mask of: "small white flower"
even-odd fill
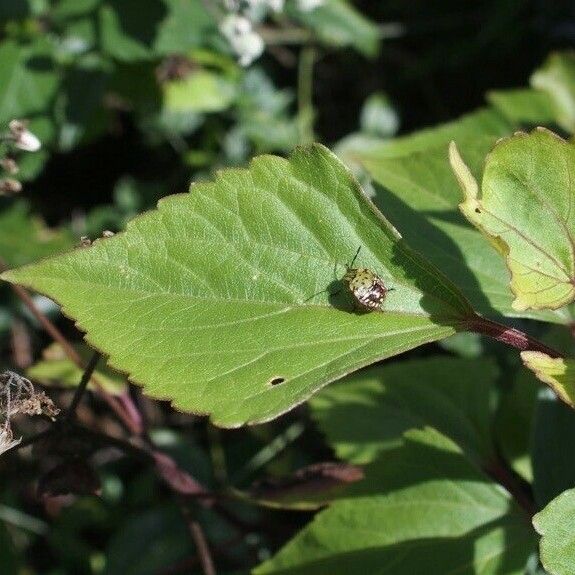
[[[326,3],[325,0],[297,0],[297,6],[300,11],[304,12],[308,12],[312,11]]]
[[[271,9],[276,12],[281,12],[284,8],[285,0],[267,0],[266,3],[269,7]]]
[[[41,147],[41,143],[37,136],[27,129],[27,126],[25,122],[18,120],[12,120],[9,124],[9,129],[11,133],[15,147],[27,151],[33,152],[38,151]]]
[[[230,14],[222,22],[219,29],[229,42],[232,48],[238,57],[240,65],[244,66],[248,66],[255,60],[260,57],[264,50],[265,44],[260,35],[253,31],[251,22],[246,18],[241,16]]]
[[[230,42],[238,36],[244,35],[252,31],[252,25],[249,19],[245,18],[245,17],[233,14],[229,14],[221,22],[219,27],[220,31]]]

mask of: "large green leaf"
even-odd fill
[[[152,396],[171,399],[178,409],[210,414],[216,423],[226,426],[268,420],[298,404],[332,380],[372,362],[452,334],[473,313],[465,299],[447,279],[408,248],[396,232],[366,199],[353,177],[331,152],[319,145],[296,150],[289,161],[268,155],[255,159],[248,170],[220,171],[215,182],[195,185],[190,193],[164,199],[156,210],[131,221],[126,232],[71,253],[2,275],[5,280],[21,283],[55,298],[86,333],[88,341],[109,355],[111,366],[126,372]],[[340,262],[339,272],[361,245],[356,265],[373,269],[393,288],[384,304],[384,312],[357,313],[345,292],[335,295],[342,283],[334,280],[334,262]]]
[[[533,523],[538,533],[542,535],[540,546],[540,554],[542,563],[550,575],[572,575],[575,562],[575,533],[573,526],[575,519],[575,488],[562,493],[547,505],[544,510],[534,516]]]
[[[336,502],[322,512],[274,557],[255,570],[256,575],[270,574],[301,575],[323,573],[334,575],[374,574],[445,575],[449,573],[465,575],[502,575],[521,574],[534,545],[533,536],[525,520],[508,495],[467,462],[455,445],[433,429],[409,431],[403,444],[366,468],[366,479],[349,488],[348,498]],[[362,483],[372,486],[371,492]]]
[[[519,311],[512,308],[513,295],[509,287],[509,273],[499,255],[477,230],[471,228],[458,210],[461,193],[448,161],[448,145],[451,140],[456,140],[473,174],[480,173],[485,157],[499,138],[511,133],[512,125],[493,110],[480,110],[456,121],[411,135],[369,147],[355,154],[381,188],[377,187],[376,205],[383,207],[387,216],[401,231],[406,241],[451,277],[471,301],[475,309],[486,315],[499,315],[527,317],[562,323],[570,321],[569,315],[561,311]]]
[[[545,129],[539,129],[529,134],[520,133],[498,143],[486,160],[480,193],[477,182],[458,154],[455,145],[449,150],[452,166],[460,182],[465,198],[460,206],[463,213],[486,237],[505,259],[511,273],[511,288],[515,296],[512,306],[517,310],[536,309],[557,309],[571,302],[575,297],[575,188],[575,147]]]
[[[311,402],[312,414],[339,457],[355,463],[365,463],[373,460],[401,440],[402,433],[413,427],[431,425],[449,437],[478,462],[486,464],[493,455],[493,444],[490,428],[490,407],[497,370],[493,362],[486,360],[468,360],[453,358],[435,358],[398,363],[371,369],[350,377],[318,394]]]

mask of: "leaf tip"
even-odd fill
[[[479,194],[479,187],[476,180],[462,158],[454,141],[451,141],[449,147],[449,159],[451,167],[459,183],[464,195],[466,201],[476,200]]]
[[[554,358],[544,352],[536,351],[523,351],[520,355],[525,366],[532,371],[539,380],[546,384],[556,393],[559,398],[571,407],[575,407],[575,371],[574,360],[568,360],[560,357]]]
[[[0,280],[2,280],[11,283],[15,283],[15,279],[14,274],[12,270],[7,270],[1,273],[0,274]]]

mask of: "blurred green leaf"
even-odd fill
[[[97,108],[101,106],[111,71],[111,66],[106,62],[96,57],[87,56],[80,59],[67,72],[62,83],[62,103],[63,109],[60,128],[60,139],[59,146],[61,151],[69,151],[78,144],[85,132],[89,120],[95,113]]]
[[[537,397],[541,387],[533,375],[528,370],[520,369],[513,371],[507,369],[505,376],[506,382],[509,387],[501,391],[501,398],[496,417],[494,433],[502,456],[517,473],[527,481],[531,483],[533,479],[531,451],[532,446],[533,426],[537,401]]]
[[[220,171],[215,182],[195,185],[189,194],[165,198],[157,209],[131,222],[126,233],[95,242],[93,246],[2,275],[4,279],[27,285],[60,301],[66,314],[76,319],[91,344],[110,356],[110,364],[143,385],[149,396],[168,398],[181,410],[212,414],[213,421],[225,427],[271,419],[297,405],[331,381],[367,364],[452,334],[473,313],[464,298],[438,271],[413,253],[362,194],[351,174],[326,148],[316,145],[296,150],[289,160],[267,156],[254,159],[248,170]],[[356,264],[374,269],[395,289],[385,300],[385,313],[356,314],[347,294],[333,297],[334,263],[352,257],[359,245],[363,248]],[[114,322],[114,337],[110,337],[109,322]]]
[[[291,16],[313,30],[323,42],[329,45],[340,47],[350,46],[367,56],[376,56],[379,49],[379,32],[377,24],[371,21],[358,11],[346,0],[326,0],[325,4],[309,11],[302,11],[288,4],[286,8]]]
[[[2,88],[0,94],[0,127],[13,119],[21,119],[47,114],[51,108],[60,80],[51,57],[51,46],[49,40],[45,38],[40,38],[29,44],[20,44],[12,40],[5,40],[0,43],[0,84]]]
[[[325,390],[311,400],[312,415],[339,458],[355,463],[370,462],[400,442],[402,434],[413,427],[432,426],[456,442],[473,460],[485,464],[494,457],[490,410],[494,382],[498,372],[493,362],[487,359],[471,360],[452,358],[434,358],[422,360],[413,360],[371,369],[349,377]]]
[[[575,163],[575,147],[547,130],[539,129],[529,134],[520,133],[498,143],[486,160],[480,191],[477,182],[458,154],[454,145],[450,150],[450,160],[463,190],[464,200],[460,205],[461,210],[470,222],[478,228],[489,242],[499,251],[511,273],[511,289],[515,296],[512,307],[519,311],[530,309],[559,309],[575,299],[575,242],[573,234],[575,227],[575,212],[572,208],[575,187],[572,167]]]
[[[535,126],[544,124],[549,125],[554,124],[556,120],[551,98],[545,93],[532,89],[522,89],[495,91],[489,92],[487,96],[488,101],[513,125],[520,125]]]
[[[546,94],[551,101],[558,124],[564,129],[571,133],[575,132],[575,53],[571,52],[554,53],[547,59],[543,66],[534,72],[531,78],[531,85]]]
[[[195,554],[189,533],[183,517],[178,509],[171,507],[156,507],[144,513],[129,517],[110,540],[106,550],[106,566],[103,575],[156,575],[161,571],[170,567]]]
[[[440,341],[439,344],[442,348],[455,354],[468,359],[477,358],[484,354],[484,348],[482,336],[476,333],[468,332],[461,332]]]
[[[53,229],[47,228],[43,221],[36,216],[31,215],[27,204],[23,201],[16,201],[9,207],[0,212],[0,256],[9,267],[17,267],[69,249],[73,246],[74,240],[72,235],[67,229]]]
[[[155,57],[153,47],[158,30],[158,26],[167,15],[167,5],[161,0],[148,0],[144,11],[139,0],[105,0],[101,4],[99,12],[102,48],[106,54],[124,62],[152,59]]]
[[[209,35],[217,32],[217,25],[213,16],[206,7],[210,4],[200,1],[164,0],[168,11],[167,15],[158,30],[154,47],[157,54],[167,55],[178,53],[186,54],[192,49],[202,46]]]
[[[236,88],[234,83],[220,74],[204,70],[198,70],[191,73],[184,78],[166,82],[163,86],[164,96],[164,105],[169,111],[200,113],[220,112],[229,108],[235,98]]]
[[[543,507],[563,491],[575,486],[575,462],[572,456],[572,446],[575,441],[575,412],[566,406],[547,390],[540,390],[534,419],[532,453],[534,481],[533,489],[537,503]]]
[[[207,34],[215,30],[215,22],[203,3],[199,1],[165,0],[147,0],[144,11],[140,0],[103,0],[100,10],[100,19],[102,46],[105,53],[121,61],[128,62],[155,59],[161,56],[177,53],[186,54],[190,49],[199,47],[203,44]]]
[[[253,571],[258,575],[272,573],[302,575],[322,573],[349,575],[371,573],[397,573],[399,564],[402,572],[412,575],[443,575],[456,572],[465,575],[521,575],[534,545],[533,536],[523,517],[508,495],[467,462],[456,446],[438,432],[429,429],[407,432],[404,445],[389,452],[366,469],[366,479],[350,487],[347,498],[336,502],[322,512],[271,559]],[[365,481],[374,486],[370,495],[362,485]]]
[[[533,518],[533,524],[538,533],[542,536],[540,547],[540,554],[543,565],[550,575],[572,575],[575,562],[575,533],[572,528],[575,521],[575,488],[564,492],[558,496]]]
[[[77,387],[81,379],[84,370],[76,366],[67,356],[60,344],[54,343],[43,350],[41,359],[26,370],[27,377],[46,386],[52,386]],[[121,394],[127,390],[127,379],[104,364],[94,372],[94,378],[105,391],[112,394]],[[87,346],[75,346],[77,353],[87,362],[93,353]]]

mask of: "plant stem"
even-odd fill
[[[466,329],[492,338],[523,351],[540,351],[554,358],[561,357],[560,353],[525,333],[517,329],[508,327],[488,319],[476,316],[466,323]]]
[[[529,485],[516,475],[514,471],[509,468],[505,462],[497,457],[488,464],[484,469],[492,478],[509,492],[518,504],[527,514],[530,520],[537,511],[537,507],[530,494],[526,489]]]
[[[187,521],[189,530],[196,547],[202,567],[204,575],[215,575],[216,573],[213,561],[209,547],[202,528],[198,522],[192,518],[190,513],[185,504],[182,505],[182,510]]]
[[[78,406],[90,380],[101,357],[100,352],[96,351],[92,356],[84,371],[78,387],[74,395],[71,403],[65,415],[65,420],[69,421],[76,417],[75,416],[76,410]]]
[[[20,286],[15,284],[11,284],[11,288],[50,336],[60,345],[70,360],[80,368],[84,369],[84,362],[76,350],[50,319],[38,308],[27,290]],[[98,390],[101,396],[127,429],[136,434],[141,433],[141,421],[133,419],[134,410],[126,409],[126,404],[130,401],[129,397],[121,401],[107,393],[97,378],[93,375],[92,379]],[[4,261],[0,257],[0,272],[8,269]]]

